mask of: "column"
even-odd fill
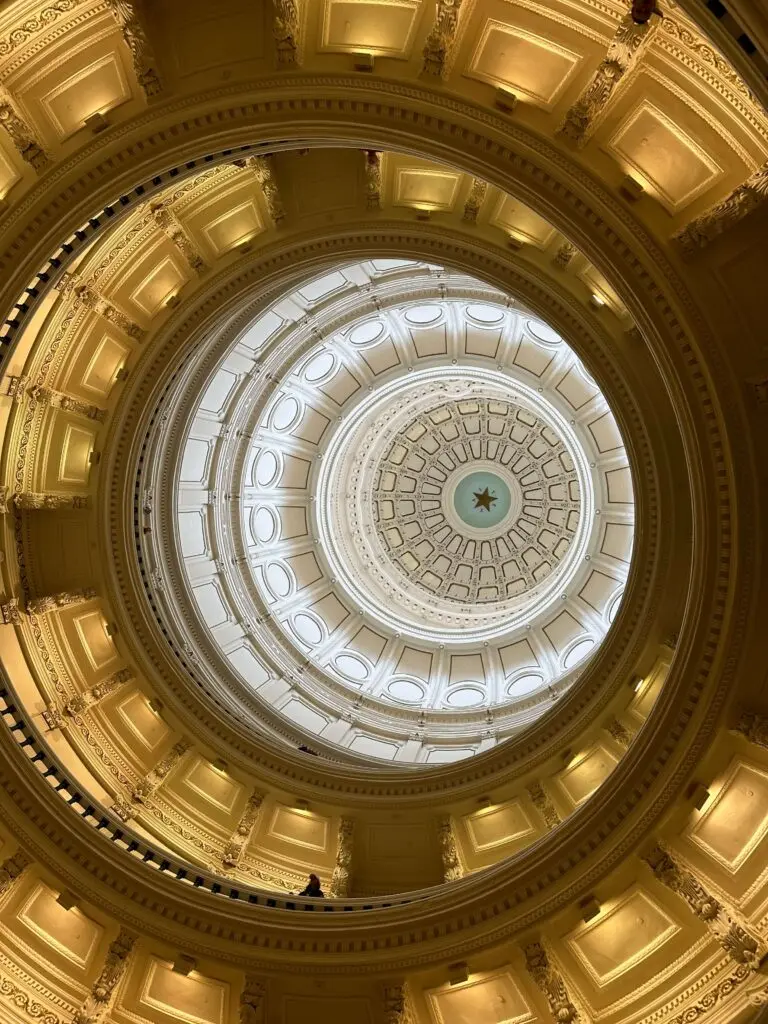
[[[447,882],[460,879],[464,873],[459,857],[458,849],[452,820],[449,816],[439,821],[438,834],[440,843],[444,882]]]
[[[121,928],[117,938],[109,945],[104,966],[99,976],[93,985],[91,992],[86,998],[82,1007],[74,1015],[72,1024],[100,1024],[106,1016],[115,988],[127,970],[130,957],[136,941],[136,936],[125,928]]]
[[[30,127],[17,112],[10,97],[7,93],[0,92],[0,124],[10,138],[19,154],[39,174],[45,171],[51,163],[50,159],[34,135]]]
[[[237,866],[244,849],[250,839],[259,818],[264,796],[261,792],[254,790],[249,799],[233,834],[225,846],[222,853],[222,862],[225,867],[232,868]]]
[[[636,23],[630,14],[626,14],[620,23],[609,45],[606,56],[598,67],[584,91],[568,112],[564,122],[557,132],[584,146],[595,129],[598,117],[604,114],[619,82],[636,63],[649,44],[658,27],[661,19],[657,17],[642,24]]]
[[[447,77],[449,70],[451,53],[457,32],[461,0],[437,0],[435,21],[427,37],[423,51],[423,62],[422,73],[443,78]]]
[[[108,696],[124,686],[124,684],[133,678],[133,671],[129,668],[123,668],[80,694],[68,700],[64,707],[64,712],[68,715],[73,717],[96,705]]]
[[[350,896],[352,855],[354,844],[354,832],[355,824],[354,819],[347,817],[342,817],[339,824],[337,845],[336,860],[332,876],[330,888],[330,895],[338,899]]]
[[[527,970],[546,997],[553,1017],[557,1024],[571,1024],[579,1019],[579,1013],[569,994],[562,976],[550,962],[548,954],[541,942],[533,942],[524,947]]]
[[[0,895],[5,895],[14,885],[26,869],[32,863],[32,859],[23,851],[19,849],[12,855],[4,860],[0,866]]]
[[[690,870],[675,859],[666,847],[658,843],[644,859],[651,867],[657,879],[685,900],[695,915],[704,922],[725,951],[734,961],[755,971],[768,952],[768,947],[758,935],[752,933],[748,924],[740,918],[736,911],[709,893],[703,884]]]
[[[527,791],[534,805],[541,814],[544,819],[547,829],[551,830],[561,823],[561,819],[556,809],[552,803],[542,784],[538,780],[528,784]]]
[[[124,40],[130,51],[135,74],[142,89],[148,99],[158,94],[162,89],[162,83],[157,70],[157,63],[143,24],[137,11],[136,4],[127,0],[106,0],[106,5],[110,10],[121,29]]]
[[[29,615],[39,615],[70,606],[87,602],[97,596],[95,588],[84,588],[76,590],[59,592],[55,594],[35,598],[27,602],[26,610]]]

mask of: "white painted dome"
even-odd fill
[[[472,279],[424,264],[385,260],[342,267],[302,286],[258,314],[219,366],[191,419],[178,478],[179,553],[201,628],[245,687],[301,728],[356,752],[390,760],[430,763],[467,757],[520,730],[570,686],[603,639],[618,608],[628,571],[633,537],[633,497],[627,453],[605,398],[568,344],[506,296]]]

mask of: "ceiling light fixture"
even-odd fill
[[[689,792],[689,797],[693,805],[696,810],[702,810],[710,795],[708,788],[703,784],[698,782],[693,784]]]
[[[78,900],[74,894],[66,890],[65,890],[56,897],[56,902],[64,909],[68,911],[77,906]]]
[[[184,954],[179,954],[173,962],[172,968],[173,972],[187,977],[197,966],[197,961],[191,956]]]
[[[373,54],[367,53],[358,53],[354,55],[354,70],[367,73],[372,73],[374,69],[374,58]]]
[[[108,128],[110,123],[106,117],[100,112],[95,112],[84,119],[83,123],[84,127],[90,129],[94,134],[98,134]]]
[[[606,301],[601,295],[596,292],[593,292],[590,297],[590,304],[597,308],[602,308],[606,306]]]
[[[469,977],[468,964],[464,961],[448,965],[448,975],[449,985],[454,986],[466,982]]]
[[[643,185],[634,177],[628,173],[622,180],[619,187],[620,193],[629,201],[634,202],[641,198],[645,191]]]
[[[497,88],[495,95],[495,103],[496,107],[504,112],[509,113],[513,112],[518,104],[518,99],[517,95],[502,88]]]
[[[593,895],[591,896],[579,904],[583,921],[587,923],[599,915],[601,909],[600,905]]]

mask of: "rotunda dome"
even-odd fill
[[[627,453],[605,396],[566,341],[508,296],[462,275],[424,263],[371,260],[337,267],[281,296],[238,332],[197,398],[177,469],[179,546],[166,552],[169,563],[183,566],[196,635],[205,635],[238,684],[305,729],[362,755],[426,763],[466,757],[519,730],[568,690],[606,635],[621,599],[633,549],[633,496]],[[227,453],[216,465],[216,499],[209,504],[214,469],[206,437],[216,422],[226,434]],[[201,525],[207,517],[213,531],[212,546],[230,556],[217,559],[210,582],[204,583],[200,568],[207,544]],[[236,388],[231,367],[234,351],[250,362],[248,386]],[[216,609],[240,625],[240,639],[216,629]],[[344,722],[350,708],[366,703],[366,729]],[[278,666],[284,684],[276,688],[263,652]]]

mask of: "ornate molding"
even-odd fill
[[[272,221],[277,226],[283,221],[286,215],[275,175],[275,162],[272,154],[247,158],[246,166],[253,172],[261,188]]]
[[[27,614],[31,616],[43,615],[62,608],[87,602],[95,598],[98,594],[94,588],[88,587],[70,591],[63,591],[50,595],[41,596],[27,601],[26,608]]]
[[[90,496],[86,494],[17,492],[12,499],[13,506],[20,510],[44,510],[51,511],[61,509],[85,509],[89,507],[90,501]]]
[[[134,70],[140,86],[148,100],[162,91],[162,82],[158,72],[156,59],[149,41],[137,3],[126,0],[103,0],[111,12],[120,28],[125,42],[131,54]]]
[[[463,877],[464,871],[459,857],[458,846],[452,819],[447,816],[438,823],[438,832],[443,870],[443,877],[445,882],[454,881]]]
[[[577,247],[568,241],[564,241],[559,247],[552,260],[553,265],[559,270],[566,270],[578,252]]]
[[[381,208],[382,198],[382,154],[374,150],[365,150],[364,154],[365,160],[365,173],[366,205],[368,210],[376,210]]]
[[[533,781],[527,787],[527,791],[533,804],[543,817],[547,830],[551,830],[558,826],[561,822],[560,816],[551,801],[542,784],[538,781]]]
[[[464,222],[475,224],[477,221],[478,215],[486,197],[488,188],[488,183],[479,178],[473,178],[469,194],[465,202],[462,218]]]
[[[627,750],[632,740],[632,734],[616,717],[612,717],[605,725],[605,729],[617,743]]]
[[[72,1024],[100,1024],[107,1014],[112,996],[118,983],[127,971],[131,954],[138,937],[126,928],[121,928],[117,938],[109,945],[104,966],[101,971],[82,1007],[75,1013]]]
[[[384,1011],[383,1024],[415,1024],[415,1019],[409,997],[408,987],[405,983],[385,984],[383,993]]]
[[[129,681],[135,677],[131,668],[124,668],[109,676],[89,689],[69,699],[64,706],[64,712],[70,716],[80,715],[89,708],[93,707],[125,685]]]
[[[253,832],[260,815],[264,796],[260,791],[254,790],[249,799],[231,838],[224,847],[221,859],[224,866],[230,868],[238,866],[244,848],[247,844]]]
[[[582,146],[588,141],[596,126],[597,119],[604,115],[620,81],[635,66],[656,32],[660,18],[650,19],[650,13],[644,21],[637,22],[631,13],[624,16],[609,44],[607,53],[582,94],[566,115],[565,122],[558,128],[558,133]]]
[[[65,272],[57,283],[56,288],[63,294],[71,294],[76,301],[122,331],[130,338],[136,341],[143,341],[146,335],[146,330],[135,323],[124,313],[108,300],[101,296],[91,284],[80,281],[76,275]]]
[[[277,61],[279,66],[300,66],[302,62],[301,33],[301,10],[299,4],[300,0],[273,0],[274,17],[273,26],[273,36],[275,41]]]
[[[168,237],[184,258],[191,269],[199,275],[206,273],[208,267],[201,253],[172,211],[165,204],[151,205],[151,211],[154,221],[163,233]]]
[[[155,764],[145,777],[140,780],[133,790],[131,798],[134,803],[146,803],[149,799],[160,787],[171,771],[192,748],[192,741],[184,738],[175,743],[168,753]]]
[[[724,232],[762,205],[768,197],[768,164],[764,164],[726,197],[703,214],[696,218],[674,236],[686,255],[691,255],[704,248]]]
[[[29,126],[18,113],[10,97],[7,93],[0,91],[0,125],[5,131],[23,160],[29,164],[38,174],[42,174],[51,165],[51,160]]]
[[[48,1009],[22,988],[7,978],[0,975],[0,996],[10,1001],[15,1009],[22,1012],[37,1024],[65,1024],[65,1017],[59,1015]]]
[[[534,942],[525,946],[523,951],[525,956],[527,970],[546,998],[555,1021],[559,1024],[572,1024],[580,1019],[579,1013],[567,990],[563,977],[550,962],[548,954],[541,942]]]
[[[423,51],[423,62],[422,73],[442,78],[447,77],[452,49],[455,42],[458,27],[459,15],[462,0],[436,0],[436,10],[435,21],[426,39]]]
[[[761,747],[768,748],[768,716],[745,710],[741,714],[736,726],[734,727],[735,731],[743,735],[751,742]]]
[[[748,925],[740,919],[736,911],[711,895],[691,870],[680,865],[663,845],[657,844],[644,858],[651,867],[657,879],[684,899],[694,914],[703,921],[731,959],[755,971],[768,951],[768,947],[760,936],[752,933]]]
[[[240,994],[239,1007],[239,1024],[259,1024],[263,1019],[263,1014],[266,989],[264,982],[258,977],[248,974],[245,978],[244,986]]]
[[[351,871],[354,842],[355,820],[348,817],[342,817],[339,822],[335,865],[333,870],[330,887],[330,894],[334,897],[341,898],[350,896],[351,882]]]
[[[23,850],[17,850],[14,854],[6,858],[0,865],[0,895],[7,893],[16,881],[20,878],[23,873],[32,863],[32,858],[27,855]]]

